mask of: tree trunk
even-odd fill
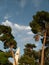
[[[42,48],[42,52],[41,61],[41,65],[44,65],[44,50],[46,39],[46,32],[44,32],[44,38]]]
[[[14,64],[17,65],[16,62],[14,53],[11,47],[10,49],[11,53],[14,60]]]

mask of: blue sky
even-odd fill
[[[49,0],[0,0],[0,22],[5,21],[7,19],[11,21],[12,22],[17,23],[23,25],[29,25],[29,23],[32,19],[32,17],[35,13],[36,14],[37,11],[46,10],[44,11],[49,11]]]
[[[21,54],[22,54],[24,46],[26,43],[37,43],[35,44],[39,47],[36,49],[40,49],[38,48],[42,45],[38,43],[41,43],[41,41],[37,42],[35,42],[33,38],[34,34],[31,32],[31,28],[29,26],[29,22],[32,21],[33,18],[31,17],[35,14],[36,14],[37,11],[43,11],[41,10],[48,11],[49,13],[49,0],[0,0],[0,24],[5,24],[3,25],[11,26],[12,30],[12,34],[13,34],[18,44],[17,43],[18,48],[19,46],[21,50]],[[0,49],[4,48],[2,47],[4,46],[0,44],[1,45]]]

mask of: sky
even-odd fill
[[[39,42],[35,42],[33,38],[34,34],[35,33],[32,33],[31,29],[29,25],[29,24],[33,19],[33,17],[31,17],[37,13],[37,11],[44,11],[42,10],[49,12],[49,0],[0,0],[0,24],[7,25],[5,26],[10,26],[12,29],[12,34],[14,35],[15,39],[17,42],[17,47],[20,47],[20,54],[23,54],[24,45],[27,43],[31,43],[34,44],[32,43],[36,44],[37,48],[38,51],[39,47],[40,49],[42,45],[41,44],[41,39]],[[2,45],[0,44],[0,49],[4,50],[3,47],[3,43]],[[0,41],[1,44],[3,42]],[[39,43],[40,43],[40,44],[39,45]]]

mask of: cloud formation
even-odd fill
[[[21,48],[21,53],[23,50],[24,46],[26,43],[30,43],[33,42],[33,33],[31,32],[31,28],[28,26],[21,25],[14,23],[11,22],[7,20],[4,22],[2,22],[2,25],[9,26],[12,28],[12,33],[14,36],[18,44],[16,45]]]
[[[6,26],[10,26],[12,28],[12,32],[13,34],[17,32],[17,33],[25,31],[24,32],[24,34],[26,30],[27,33],[25,34],[32,34],[31,31],[31,30],[30,26],[18,25],[20,24],[13,23],[7,20],[4,22],[1,23]]]
[[[30,35],[34,35],[31,31],[31,30],[30,26],[18,25],[20,24],[13,23],[7,20],[4,22],[1,23],[6,26],[10,26],[12,29],[12,34],[15,36],[19,37],[20,38],[21,36],[22,40],[24,38],[28,39],[25,37],[30,37]],[[15,37],[15,38],[16,38],[17,37]]]
[[[7,20],[4,22],[1,23],[6,26],[10,26],[12,29],[12,34],[14,35],[15,39],[17,42],[17,46],[20,47],[21,51],[21,55],[22,54],[24,47],[25,44],[28,43],[32,43],[33,45],[33,43],[36,44],[36,45],[37,46],[39,46],[39,41],[38,43],[37,41],[37,45],[36,42],[35,41],[33,38],[34,34],[31,32],[31,28],[28,26],[21,25],[14,23],[11,22]]]
[[[30,26],[26,26],[17,24],[13,24],[13,23],[7,20],[4,22],[2,22],[2,24],[7,26],[14,27],[17,29],[22,30],[31,30]]]

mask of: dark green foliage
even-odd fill
[[[24,46],[27,48],[32,48],[30,49],[36,48],[35,44],[28,44]]]
[[[36,48],[35,44],[31,44],[27,43],[29,44],[25,45],[24,54],[28,55],[28,56],[32,57],[33,52],[34,52],[33,48]]]
[[[49,65],[49,48],[47,46],[45,49],[45,65]]]
[[[45,65],[49,65],[49,12],[45,12],[45,11],[40,11],[36,13],[36,15],[33,16],[33,19],[32,22],[30,22],[30,25],[32,32],[34,32],[35,34],[40,32],[41,34],[39,34],[43,36],[43,33],[46,32],[46,42],[45,45],[46,47],[45,47],[45,57],[44,58],[45,58],[45,63],[44,63]],[[35,36],[35,41],[37,40],[38,41],[38,39],[37,38],[38,38],[38,36],[37,37]],[[40,52],[40,55],[39,58],[41,60],[41,52]],[[43,44],[43,39],[40,40],[42,41]],[[41,51],[42,51],[42,50]]]
[[[37,12],[37,14],[33,16],[33,19],[31,23],[30,21],[30,26],[32,29],[31,30],[35,33],[41,32],[46,29],[47,29],[47,24],[49,26],[47,23],[49,23],[49,13],[44,11],[40,11],[42,12]],[[49,28],[49,27],[48,26],[48,28]]]
[[[10,57],[10,53],[5,52],[1,51],[0,52],[0,65],[4,65],[11,64],[11,65],[13,64],[9,62],[8,57]]]
[[[46,45],[45,50],[45,65],[49,65],[49,12],[41,11],[40,11],[36,13],[37,14],[33,16],[33,20],[30,22],[30,26],[33,33],[34,32],[36,34],[40,32],[40,36],[41,34],[43,37],[43,33],[46,32],[46,40],[45,47]],[[41,60],[41,52],[40,55],[39,59]],[[36,38],[35,36],[35,42],[38,37]],[[43,44],[43,39],[41,40],[42,42]],[[41,49],[41,51],[42,51],[42,50]]]
[[[38,51],[37,53],[34,49],[33,51],[33,48],[36,48],[35,44],[31,44],[29,43],[25,45],[24,53],[21,57],[19,61],[20,64],[18,65],[37,65],[39,63],[37,62],[38,56]]]
[[[27,64],[31,65],[35,65],[35,61],[34,57],[32,58],[27,55],[23,55],[25,56],[22,56],[19,62],[20,62],[20,65],[29,65]]]
[[[9,48],[10,48],[11,51],[11,47],[12,48],[16,49],[17,47],[17,43],[14,38],[14,37],[11,32],[12,32],[12,29],[8,26],[0,25],[0,42],[1,40],[4,44],[4,49]],[[4,52],[0,51],[0,65],[11,65],[13,64],[9,62],[8,59],[10,57],[12,57],[11,52],[12,51],[6,52]]]
[[[5,57],[7,56],[3,53],[5,52],[0,52],[0,63],[3,64],[7,64],[5,63],[9,60]]]
[[[46,31],[46,38],[47,36],[46,41],[46,46],[49,46],[48,42],[49,44],[49,12],[41,11],[39,12],[37,12],[36,15],[33,16],[33,19],[31,23],[30,21],[30,25],[32,32],[36,33],[35,34],[39,32],[41,33],[42,36],[43,34],[43,32]],[[43,39],[42,38],[42,40],[43,40]]]
[[[0,34],[5,33],[11,33],[11,28],[7,26],[1,25],[0,26]]]
[[[36,34],[37,32],[41,32],[41,27],[37,22],[33,21],[31,22],[30,23],[31,31]]]
[[[17,43],[14,39],[14,37],[11,32],[12,32],[11,28],[7,26],[1,25],[0,26],[0,34],[3,36],[0,36],[0,41],[4,42],[4,48],[8,48],[12,46],[13,45],[14,50],[17,46],[16,47]]]

